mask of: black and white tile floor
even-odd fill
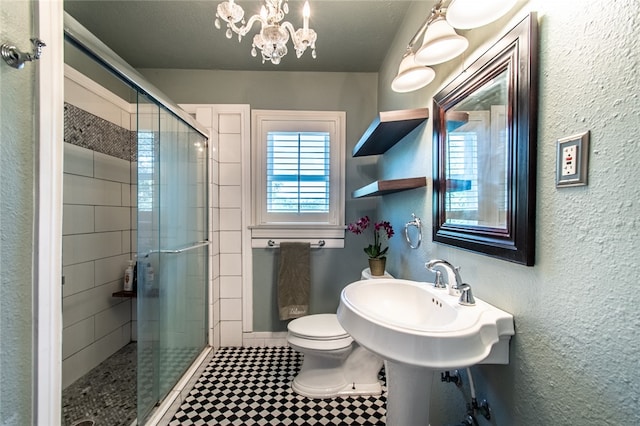
[[[251,347],[247,348],[220,348],[170,422],[169,426],[197,425],[384,425],[386,420],[386,399],[383,387],[383,395],[379,397],[348,397],[325,400],[314,400],[295,394],[291,389],[290,384],[300,367],[302,359],[300,354],[287,347],[272,347],[264,348]],[[379,377],[384,385],[385,380],[383,371]]]

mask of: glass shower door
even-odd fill
[[[191,363],[203,349],[206,342],[206,308],[207,257],[208,253],[206,203],[206,179],[201,179],[206,166],[204,140],[201,136],[167,112],[160,110],[160,241],[159,284],[162,291],[160,299],[160,378],[159,383],[161,395],[166,395]]]
[[[138,349],[139,353],[138,374],[138,420],[145,419],[155,404],[166,396],[207,344],[207,315],[208,241],[206,140],[198,133],[144,96],[140,94],[138,121],[138,284]]]

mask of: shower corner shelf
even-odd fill
[[[414,109],[380,112],[376,117],[364,133],[354,148],[352,155],[353,157],[383,154],[429,117],[429,112],[428,108],[419,108]]]
[[[131,291],[126,291],[123,290],[112,293],[112,297],[129,298],[137,298],[137,292]],[[158,289],[154,289],[146,291],[145,292],[145,297],[158,297],[159,292]]]
[[[130,291],[120,290],[122,291],[119,291],[112,293],[112,297],[129,298],[133,298],[137,297],[137,296],[136,292]]]
[[[358,198],[382,195],[427,186],[426,177],[416,177],[414,178],[408,178],[389,180],[380,180],[353,191],[352,196],[354,198]]]

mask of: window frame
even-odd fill
[[[279,110],[252,110],[251,150],[252,190],[252,218],[251,227],[253,239],[268,238],[305,239],[344,239],[345,219],[345,156],[346,134],[346,113],[342,111],[301,111]],[[269,131],[296,132],[330,132],[329,212],[326,216],[326,220],[319,221],[315,213],[299,213],[300,220],[278,219],[278,214],[267,213],[267,135]]]

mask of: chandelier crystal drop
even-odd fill
[[[310,8],[307,0],[303,9],[303,27],[296,30],[290,22],[284,20],[289,11],[288,0],[264,0],[265,4],[261,8],[260,14],[253,15],[245,22],[244,11],[234,0],[227,0],[218,4],[215,22],[215,26],[218,30],[222,28],[221,20],[226,23],[226,38],[231,38],[233,33],[237,33],[239,42],[248,33],[256,22],[260,22],[260,31],[253,36],[251,55],[257,57],[260,50],[263,64],[267,61],[277,65],[288,52],[287,44],[290,38],[297,56],[299,59],[310,46],[312,58],[316,59],[316,47],[317,33],[309,27]]]

